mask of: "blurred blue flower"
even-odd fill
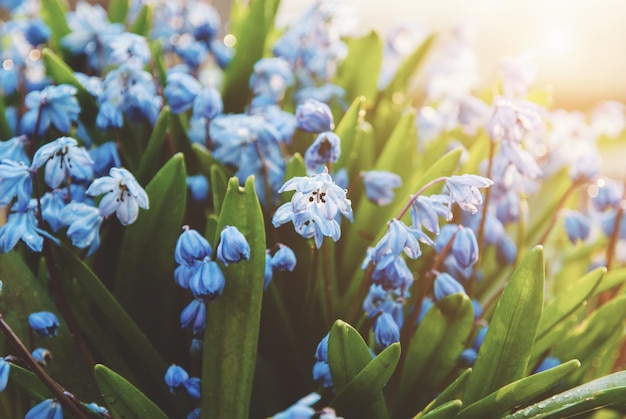
[[[32,46],[36,47],[47,42],[50,37],[51,33],[50,29],[40,18],[35,18],[28,21],[27,25],[24,31],[24,35],[26,39]]]
[[[7,385],[10,373],[10,370],[11,364],[2,357],[0,357],[0,392],[4,391]]]
[[[476,237],[473,230],[469,228],[460,228],[457,232],[452,245],[452,253],[458,264],[463,268],[467,268],[474,265],[478,261],[479,255],[479,249]]]
[[[452,220],[452,213],[448,207],[449,197],[443,194],[435,194],[437,195],[425,196],[421,195],[416,198],[411,205],[410,214],[413,228],[419,230],[423,228],[437,235],[440,233],[439,217],[443,217],[447,221]]]
[[[225,285],[225,278],[218,264],[207,257],[201,261],[198,261],[194,264],[191,276],[189,277],[188,286],[194,297],[206,301],[213,301],[217,296],[221,294]]]
[[[252,115],[256,115],[260,116],[268,123],[276,129],[279,134],[279,140],[284,143],[291,144],[296,127],[296,119],[294,115],[286,111],[282,110],[280,106],[273,104],[264,104],[265,100],[261,97],[257,97],[252,100],[249,112]]]
[[[195,336],[204,333],[206,322],[206,306],[204,300],[194,299],[191,303],[186,306],[181,313],[180,317],[181,327],[187,329],[191,329]]]
[[[202,173],[197,175],[189,176],[186,179],[186,185],[190,192],[191,196],[194,201],[202,201],[208,198],[209,190],[210,187],[208,179]]]
[[[69,133],[72,123],[77,121],[81,110],[79,103],[75,96],[78,90],[73,86],[62,84],[57,86],[48,86],[40,90],[35,90],[28,93],[24,99],[24,103],[28,111],[23,115],[20,126],[21,132],[31,136],[35,134],[36,126],[38,123],[38,129],[36,134],[40,136],[52,125],[58,130],[63,133]]]
[[[591,220],[580,212],[578,211],[570,210],[565,213],[564,222],[566,232],[571,243],[574,244],[579,241],[585,241],[589,237],[590,231],[590,224]]]
[[[86,149],[77,145],[77,141],[73,138],[69,137],[61,137],[44,145],[38,149],[33,157],[32,168],[36,170],[45,164],[45,170],[44,179],[47,185],[54,189],[58,187],[69,176],[75,180],[84,181],[90,180],[93,175],[92,161],[90,156]]]
[[[373,326],[373,331],[376,343],[379,348],[384,348],[395,342],[398,342],[400,338],[400,328],[390,314],[384,311],[382,314],[378,316]]]
[[[215,118],[223,112],[223,103],[221,95],[219,91],[212,87],[203,87],[197,94],[193,103],[193,116],[196,118],[204,118],[211,120]]]
[[[30,314],[28,318],[28,322],[31,329],[39,336],[43,337],[47,337],[56,336],[59,325],[59,322],[55,314],[47,311],[43,311],[39,312],[35,312]]]
[[[216,252],[218,260],[226,266],[230,263],[237,263],[243,260],[249,260],[250,254],[250,247],[244,235],[234,226],[225,226],[220,233],[220,238]]]
[[[417,319],[418,325],[422,321],[427,312],[434,306],[434,302],[433,299],[427,296],[423,298],[422,303],[420,306],[420,312]]]
[[[330,163],[336,163],[341,155],[341,151],[340,138],[335,133],[328,131],[319,134],[311,145],[306,149],[304,156],[304,160],[308,171],[314,173],[318,171],[320,166]]]
[[[172,364],[166,371],[164,379],[166,384],[169,388],[172,393],[184,387],[184,383],[190,378],[188,374],[182,367]]]
[[[184,63],[193,69],[197,69],[208,57],[209,49],[207,45],[203,42],[196,41],[193,37],[187,34],[182,34],[177,40],[174,45],[174,50],[178,56],[182,59]]]
[[[140,35],[127,32],[118,34],[108,35],[103,39],[110,51],[107,64],[117,66],[123,64],[134,66],[141,69],[148,64],[151,58],[151,53],[146,38]]]
[[[335,218],[339,212],[352,221],[352,214],[351,201],[346,198],[346,191],[335,184],[328,173],[325,171],[319,174],[308,177],[295,177],[285,182],[278,192],[290,191],[295,190],[291,200],[277,209],[272,218],[273,226],[277,227],[290,221],[293,222],[296,232],[306,238],[315,237],[316,248],[320,247],[324,236],[332,237],[335,242],[339,239],[341,231],[338,223]]]
[[[485,188],[493,185],[493,181],[487,178],[475,175],[465,174],[461,176],[452,176],[447,179],[446,184],[446,189],[450,197],[450,205],[453,201],[458,204],[460,208],[471,213],[477,213],[477,207],[483,204],[482,196],[478,188]]]
[[[294,84],[294,77],[288,62],[281,58],[263,58],[256,63],[249,81],[250,88],[254,96],[263,96],[272,100],[277,103],[283,99],[286,89]]]
[[[381,283],[385,289],[399,289],[408,290],[411,286],[414,280],[413,274],[406,264],[406,262],[402,256],[397,256],[389,263],[385,263],[384,267],[380,268],[377,264],[376,267],[372,273],[372,281]]]
[[[507,235],[503,235],[500,241],[497,245],[496,250],[496,255],[498,263],[502,266],[514,263],[517,257],[517,246],[515,242]]]
[[[28,138],[24,135],[20,136],[17,136],[5,141],[0,141],[0,160],[11,160],[15,162],[22,163],[29,166],[30,164],[30,158],[27,156],[25,148],[28,141]]]
[[[312,418],[316,411],[311,406],[318,402],[322,397],[317,393],[311,393],[304,397],[299,400],[293,405],[284,411],[277,413],[273,416],[273,419],[308,419]]]
[[[472,366],[475,362],[477,358],[478,354],[476,350],[473,348],[467,348],[462,351],[462,352],[460,356],[460,360],[463,365],[466,366]]]
[[[167,82],[163,92],[168,104],[170,107],[173,114],[178,114],[184,112],[189,109],[194,105],[194,101],[202,88],[202,84],[194,77],[189,74],[177,71],[175,72],[170,72],[167,76]]]
[[[327,333],[318,344],[315,355],[315,359],[316,361],[313,368],[313,379],[316,381],[321,381],[324,387],[328,388],[332,386],[332,378],[330,374],[330,369],[328,363],[328,340],[329,336]]]
[[[195,408],[194,410],[187,415],[186,419],[200,419],[201,417],[201,412],[200,408]]]
[[[598,192],[597,196],[593,197],[592,200],[593,205],[600,211],[604,211],[608,209],[617,207],[622,198],[623,192],[623,188],[622,184],[610,179],[600,179],[595,183],[598,187]]]
[[[31,355],[37,362],[44,366],[52,359],[52,355],[51,353],[48,349],[40,347],[32,351]]]
[[[562,363],[561,362],[558,358],[551,356],[547,356],[547,357],[542,360],[542,361],[533,372],[534,374],[539,373],[558,366]]]
[[[94,206],[83,203],[71,202],[62,209],[59,214],[59,222],[68,226],[66,234],[71,240],[73,245],[79,248],[85,248],[89,247],[87,255],[92,255],[99,246],[100,242],[99,229],[104,219],[99,210]]]
[[[87,194],[93,196],[105,194],[100,201],[99,205],[100,213],[105,217],[115,212],[117,217],[122,225],[132,224],[137,218],[139,208],[148,209],[149,205],[148,195],[128,170],[114,167],[110,169],[109,176],[101,177],[94,180],[87,190]]]
[[[465,290],[461,284],[457,281],[453,277],[446,273],[441,273],[435,278],[434,285],[434,295],[436,302],[444,298],[449,295],[460,293],[465,293]]]
[[[31,199],[33,183],[33,174],[30,168],[23,163],[10,160],[0,160],[0,205],[9,205],[13,199],[17,198],[15,210],[24,211],[27,207]]]
[[[434,246],[437,253],[441,253],[446,246],[454,239],[456,235],[460,228],[458,224],[446,224],[442,227],[441,227],[439,235],[435,238],[434,242]]]
[[[293,271],[295,268],[297,260],[295,254],[291,248],[282,244],[278,244],[279,248],[274,254],[271,258],[270,266],[274,269],[281,271]]]
[[[182,232],[177,241],[174,254],[175,260],[178,264],[192,266],[195,261],[202,260],[212,255],[212,248],[208,242],[197,230],[189,228],[189,226],[185,225]]]
[[[62,407],[60,403],[53,399],[47,399],[32,407],[26,414],[24,419],[63,419],[63,412]]]
[[[0,253],[7,253],[12,250],[20,239],[33,251],[38,252],[42,252],[43,242],[42,234],[49,238],[53,238],[37,227],[37,221],[33,212],[29,210],[23,211],[13,212],[9,214],[6,223],[0,227]]]
[[[94,175],[97,176],[101,176],[108,172],[113,167],[121,167],[121,161],[116,143],[112,141],[108,141],[103,143],[96,147],[89,150],[89,154],[93,162],[92,166]]]
[[[326,103],[313,99],[307,99],[296,107],[296,118],[298,128],[306,132],[317,133],[328,131],[332,131],[334,128],[334,124],[333,115],[330,108]]]
[[[197,400],[201,399],[201,382],[200,378],[195,377],[191,377],[183,383],[183,385],[189,396]]]
[[[267,288],[273,277],[272,258],[272,257],[269,252],[269,250],[266,250],[265,256],[264,275],[264,290],[267,289]]]
[[[96,404],[97,403],[91,402],[93,403],[84,404],[87,409],[96,414],[105,417],[110,414],[106,408],[105,408]]]
[[[361,176],[363,181],[367,198],[372,202],[379,206],[389,205],[395,197],[393,189],[400,187],[402,185],[402,181],[401,177],[394,173],[380,170],[372,170],[365,172],[361,172]]]

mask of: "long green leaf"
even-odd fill
[[[130,0],[110,0],[107,11],[109,19],[111,23],[125,23],[127,15],[129,11],[130,5]]]
[[[151,26],[152,14],[152,10],[150,4],[144,4],[137,15],[136,19],[130,27],[129,32],[144,36],[147,36]]]
[[[254,187],[254,177],[246,179],[244,188],[240,188],[237,178],[230,179],[218,221],[216,236],[227,225],[237,227],[247,240],[251,249],[250,260],[232,264],[223,269],[226,282],[223,293],[207,309],[207,322],[203,348],[202,385],[202,402],[201,409],[203,418],[247,418],[249,414],[249,407],[256,356],[264,281],[265,247],[265,232],[262,212]]]
[[[340,391],[331,402],[330,405],[347,417],[364,417],[364,415],[369,414],[369,403],[363,402],[370,400],[379,395],[391,377],[399,360],[400,354],[400,344],[396,342],[384,349],[378,356],[368,363],[366,367]]]
[[[498,303],[484,341],[478,354],[463,400],[465,405],[469,405],[495,391],[501,387],[523,377],[526,373],[543,306],[544,282],[544,271],[543,248],[539,245],[529,252],[513,274]]]
[[[459,395],[463,391],[468,379],[471,374],[471,368],[469,368],[464,371],[430,403],[414,418],[417,419],[424,417],[426,414],[435,409],[457,399]]]
[[[61,38],[71,32],[66,20],[66,16],[69,8],[66,2],[62,0],[41,0],[41,18],[51,30],[51,34],[49,43],[53,47],[58,50],[60,47]]]
[[[621,408],[626,407],[626,371],[622,371],[592,381],[577,387],[571,389],[534,404],[505,417],[506,419],[539,418],[564,418],[587,412],[603,407],[609,407],[613,406]]]
[[[167,415],[153,402],[129,382],[124,378],[112,370],[101,364],[97,364],[94,368],[95,377],[106,404],[113,418],[135,419],[167,419]]]
[[[355,146],[355,139],[360,119],[364,116],[365,97],[361,96],[354,99],[354,100],[337,125],[335,132],[341,140],[341,154],[336,164],[336,167],[341,168],[345,168],[350,172],[350,163],[352,162],[352,158],[351,154]]]
[[[11,364],[10,371],[9,382],[18,385],[21,389],[27,393],[30,398],[39,401],[54,397],[50,391],[33,372],[14,364]]]
[[[163,166],[146,187],[150,203],[150,210],[140,210],[137,220],[126,228],[121,245],[120,257],[117,269],[117,278],[114,286],[115,296],[165,357],[172,356],[171,350],[176,350],[176,340],[181,338],[181,332],[178,322],[179,307],[175,297],[178,289],[173,279],[174,267],[174,249],[181,230],[185,211],[187,191],[186,184],[186,171],[183,157],[180,153],[175,155]]]
[[[370,33],[360,38],[355,38],[347,40],[348,46],[348,54],[339,66],[337,76],[335,83],[345,89],[346,93],[346,97],[349,101],[358,96],[364,96],[369,104],[373,104],[376,98],[376,94],[378,89],[378,81],[383,58],[383,42],[379,34],[375,31],[371,31]],[[367,61],[367,65],[362,64]]]
[[[507,385],[499,389],[482,399],[463,409],[458,416],[460,418],[481,418],[500,415],[518,406],[526,404],[548,391],[565,377],[573,372],[581,366],[579,360],[572,360],[568,362],[542,372],[521,379]]]
[[[454,294],[444,298],[428,311],[409,343],[400,377],[397,398],[398,405],[395,411],[395,417],[405,417],[415,414],[424,404],[424,396],[437,392],[439,386],[457,364],[459,357],[472,330],[474,319],[474,315],[471,300],[464,294]]]
[[[451,419],[456,417],[458,412],[463,408],[462,400],[455,400],[449,401],[428,413],[422,418],[429,419]]]
[[[165,106],[161,111],[155,123],[146,148],[141,157],[136,175],[137,180],[142,184],[147,184],[150,179],[157,173],[161,163],[161,155],[169,127],[170,111],[169,107]]]

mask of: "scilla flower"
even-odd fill
[[[319,343],[316,350],[315,357],[316,361],[313,368],[313,379],[316,381],[321,381],[325,388],[332,387],[332,378],[330,372],[330,368],[328,362],[328,343],[329,335],[327,334]]]
[[[402,181],[401,177],[394,173],[386,171],[371,170],[373,171],[362,172],[361,175],[365,188],[366,195],[369,200],[379,206],[389,205],[394,200],[394,194],[393,189],[400,187],[402,185]]]
[[[72,202],[64,207],[59,214],[59,220],[61,224],[69,226],[66,234],[71,240],[73,245],[79,248],[84,248],[89,247],[87,254],[90,255],[99,247],[100,240],[99,233],[99,229],[104,219],[99,210],[95,207],[84,203]]]
[[[319,134],[315,140],[305,152],[304,159],[308,172],[317,172],[320,165],[337,162],[341,154],[340,138],[333,132],[328,131]]]
[[[335,241],[339,240],[341,232],[339,225],[335,218],[339,212],[352,221],[352,214],[351,201],[346,198],[346,191],[336,185],[326,170],[322,173],[309,177],[294,177],[285,183],[277,192],[296,190],[291,200],[278,208],[272,219],[272,224],[276,227],[291,221],[299,234],[306,238],[315,237],[315,242],[317,249],[322,245],[323,236],[331,237]]]
[[[62,133],[68,133],[71,127],[71,123],[77,121],[81,108],[75,96],[77,92],[76,88],[65,84],[56,86],[49,86],[40,91],[31,91],[26,95],[24,103],[29,110],[24,115],[21,122],[21,131],[28,135],[35,135],[36,125],[38,125],[37,135],[41,135],[52,125]]]
[[[292,249],[285,245],[279,244],[279,249],[271,258],[271,267],[279,271],[293,271],[296,265],[296,256]]]
[[[457,203],[462,210],[467,211],[473,214],[477,212],[477,207],[483,203],[482,196],[478,188],[484,188],[489,187],[495,183],[487,178],[475,175],[465,174],[461,176],[452,176],[447,179],[446,186],[450,199],[450,204],[453,202]]]
[[[334,128],[333,116],[329,106],[322,102],[312,99],[307,99],[304,102],[297,106],[296,113],[297,124],[298,128],[304,131],[314,133],[319,133],[333,130]]]
[[[230,263],[236,263],[242,260],[249,260],[250,256],[250,246],[241,232],[235,226],[225,226],[220,234],[220,240],[217,249],[217,259],[226,266]]]
[[[31,355],[37,362],[44,366],[52,359],[52,354],[48,349],[40,347],[32,351]]]
[[[85,181],[90,179],[93,175],[92,160],[87,150],[77,145],[77,141],[73,138],[69,137],[61,137],[51,142],[46,144],[38,149],[33,158],[32,168],[38,169],[45,164],[45,172],[44,179],[47,185],[54,189],[58,187],[69,175],[74,179]]]
[[[206,306],[204,300],[194,299],[191,303],[184,308],[180,316],[181,327],[187,329],[191,329],[195,335],[201,334],[204,332],[206,321]]]
[[[27,419],[63,419],[63,414],[62,407],[60,403],[53,399],[47,399],[32,407],[26,414],[24,418]]]
[[[449,295],[460,293],[465,293],[465,290],[462,285],[451,276],[446,273],[440,273],[436,278],[434,282],[434,295],[436,300],[438,301],[444,298]]]
[[[376,320],[373,327],[373,330],[377,346],[380,348],[384,348],[395,342],[398,342],[400,338],[400,330],[393,318],[389,313],[383,312]]]
[[[7,385],[10,373],[10,363],[5,360],[5,358],[0,357],[0,392],[4,391]]]
[[[182,367],[175,365],[171,365],[167,370],[164,379],[171,392],[174,392],[178,390],[183,387],[184,383],[189,379],[189,375]]]
[[[121,168],[111,168],[108,176],[102,177],[95,180],[90,186],[87,191],[88,195],[94,196],[106,194],[101,200],[99,206],[100,213],[105,217],[115,212],[121,224],[125,225],[132,224],[137,218],[139,208],[148,209],[149,206],[148,195],[128,170]]]
[[[29,325],[34,332],[41,337],[45,337],[56,336],[58,327],[59,327],[59,322],[57,318],[53,313],[45,311],[40,312],[36,312],[29,315],[28,321]]]
[[[17,198],[16,209],[22,211],[26,209],[30,201],[32,192],[33,182],[33,175],[31,170],[25,164],[16,162],[11,160],[0,160],[0,205],[9,205],[13,199]]]

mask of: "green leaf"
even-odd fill
[[[41,17],[44,22],[51,30],[51,34],[49,44],[54,48],[58,50],[60,47],[61,38],[71,32],[66,20],[66,16],[69,8],[66,2],[62,0],[42,0],[40,9]]]
[[[169,127],[170,111],[169,107],[165,106],[161,111],[155,123],[146,148],[142,155],[137,172],[136,177],[140,184],[145,185],[153,177],[160,167],[161,155]]]
[[[130,7],[130,0],[110,0],[108,6],[108,15],[110,23],[125,23],[128,12]]]
[[[24,342],[29,342],[29,334],[28,317],[30,313],[40,311],[49,311],[57,315],[60,324],[57,335],[53,339],[33,338],[33,345],[44,346],[52,352],[55,360],[47,365],[47,372],[66,388],[70,389],[74,395],[82,400],[98,400],[98,390],[88,368],[76,345],[65,320],[58,310],[44,285],[36,278],[17,252],[13,251],[9,253],[0,255],[0,278],[3,282],[3,289],[0,301],[0,312],[16,334]],[[9,348],[4,335],[0,334],[0,354],[4,355],[14,352],[13,348]]]
[[[94,368],[95,377],[106,404],[113,418],[119,418],[132,419],[130,418],[143,419],[148,418],[155,419],[168,419],[164,412],[160,410],[158,406],[124,378],[105,366],[97,363]]]
[[[277,0],[251,0],[247,9],[247,16],[241,17],[242,21],[236,26],[240,32],[235,34],[237,40],[236,51],[229,65],[225,71],[222,96],[224,100],[224,113],[231,113],[242,112],[250,96],[248,82],[255,63],[262,58],[265,46],[266,38],[272,28],[277,4]]]
[[[396,342],[386,348],[375,358],[364,367],[342,390],[338,392],[335,398],[330,402],[330,406],[335,408],[339,412],[347,417],[363,417],[370,413],[369,408],[369,404],[363,401],[371,400],[379,395],[391,377],[400,358],[400,344]]]
[[[346,93],[346,97],[349,101],[358,96],[364,96],[369,104],[373,104],[375,100],[378,89],[378,81],[383,58],[383,42],[379,34],[373,30],[370,33],[360,38],[352,38],[347,41],[348,50],[348,54],[339,66],[335,83],[345,89]]]
[[[518,406],[526,404],[541,395],[547,392],[561,381],[565,377],[573,372],[581,366],[579,360],[572,360],[558,366],[536,374],[523,378],[512,383],[508,384],[462,410],[458,416],[460,418],[481,418],[500,415]]]
[[[149,41],[149,46],[151,53],[152,59],[156,72],[157,79],[160,86],[165,86],[167,78],[167,71],[165,61],[165,55],[163,51],[163,44],[158,40]]]
[[[609,271],[604,277],[598,286],[594,291],[593,295],[598,295],[605,291],[621,285],[626,281],[626,268],[614,268]],[[622,291],[624,290],[622,287]]]
[[[430,403],[417,415],[416,414],[415,419],[421,418],[432,410],[444,405],[455,400],[464,389],[468,379],[473,369],[469,368],[464,371]]]
[[[217,215],[220,213],[223,201],[225,197],[227,189],[227,177],[226,175],[219,165],[214,164],[210,166],[210,180],[212,197],[213,199],[214,211]]]
[[[149,4],[145,4],[140,10],[135,20],[128,30],[129,32],[143,36],[147,36],[149,32],[152,22],[152,10]]]
[[[503,386],[521,378],[526,374],[530,357],[541,315],[543,304],[544,282],[544,273],[543,247],[537,246],[528,253],[512,275],[499,300],[484,341],[481,347],[465,392],[463,400],[465,405],[469,405],[488,395]]]
[[[114,290],[118,299],[164,356],[169,356],[181,332],[178,322],[178,302],[172,296],[176,295],[177,288],[173,278],[174,266],[174,248],[180,233],[186,206],[186,172],[183,155],[179,153],[175,155],[163,166],[146,187],[150,205],[150,210],[141,210],[136,221],[132,224],[126,227],[121,245],[120,256]]]
[[[350,172],[351,153],[355,145],[355,139],[359,123],[363,117],[365,112],[365,97],[361,96],[354,99],[354,100],[337,125],[335,132],[341,140],[341,154],[335,166],[339,168],[345,168]]]
[[[461,410],[463,405],[462,401],[457,399],[458,400],[453,400],[446,403],[433,410],[424,416],[422,418],[429,419],[451,419],[456,417],[457,413]]]
[[[622,371],[594,380],[541,401],[505,417],[506,419],[539,418],[564,418],[587,412],[603,407],[613,407],[622,408],[626,407],[626,371]]]
[[[248,418],[249,408],[256,357],[264,280],[265,251],[266,247],[263,215],[254,187],[254,177],[249,177],[241,189],[236,178],[230,179],[218,221],[216,237],[225,225],[236,226],[247,240],[251,249],[250,259],[223,268],[226,283],[223,294],[207,307],[207,321],[203,349],[202,384],[202,402],[201,409],[203,418]]]
[[[6,115],[6,110],[4,98],[0,98],[0,138],[5,139],[9,139],[14,135],[12,130],[8,122]]]
[[[29,397],[37,401],[39,401],[50,398],[55,398],[50,391],[33,372],[30,371],[15,364],[11,363],[10,369],[9,382],[19,386],[21,390],[25,391]]]
[[[412,415],[422,407],[424,403],[424,397],[436,392],[443,381],[456,366],[460,355],[472,330],[474,319],[473,306],[468,296],[464,294],[456,294],[445,297],[428,311],[409,343],[400,377],[397,395],[397,406],[394,417],[406,417]]]
[[[372,355],[366,343],[358,332],[350,325],[338,319],[333,325],[330,331],[328,342],[328,362],[335,392],[341,391],[368,363],[372,361]]]
[[[577,309],[581,307],[597,287],[606,273],[606,268],[602,267],[594,270],[586,275],[567,289],[561,292],[545,306],[537,332],[537,339],[539,339],[547,333],[562,320],[571,314]]]

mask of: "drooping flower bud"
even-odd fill
[[[243,260],[249,260],[250,254],[250,247],[244,235],[234,226],[225,226],[220,234],[220,240],[217,249],[217,259],[226,266],[230,263],[237,263]]]
[[[45,311],[40,312],[30,313],[28,321],[30,326],[34,332],[38,335],[42,337],[47,337],[56,336],[58,327],[59,327],[59,322],[57,318],[53,313]]]

